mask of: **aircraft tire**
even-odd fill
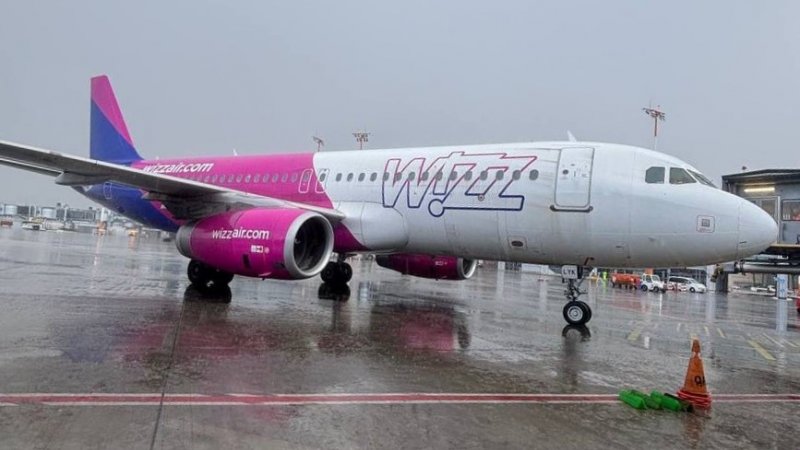
[[[335,285],[347,284],[351,280],[353,272],[352,271],[352,267],[348,264],[344,262],[329,262],[325,267],[321,273],[321,277],[324,283]]]
[[[569,301],[564,307],[562,312],[565,319],[570,325],[583,325],[588,322],[591,313],[588,305],[580,301]]]

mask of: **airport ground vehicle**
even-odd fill
[[[693,278],[677,276],[673,276],[669,277],[667,285],[669,289],[679,291],[687,291],[693,293],[697,292],[701,293],[705,293],[707,291],[707,287]]]
[[[666,288],[664,283],[658,275],[648,274],[642,274],[641,277],[640,288],[643,292],[648,290],[654,292],[660,291],[661,292],[666,292]]]
[[[631,289],[639,289],[641,282],[641,278],[635,274],[615,273],[611,275],[611,279],[612,287],[615,287]]]

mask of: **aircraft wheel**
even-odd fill
[[[350,265],[344,262],[329,262],[325,267],[321,273],[321,277],[324,283],[332,284],[345,284],[351,280],[352,276],[352,269]]]
[[[565,319],[570,325],[583,325],[588,322],[591,312],[590,308],[584,302],[578,301],[569,301],[564,307],[562,312]]]
[[[352,278],[353,273],[352,268],[349,264],[345,262],[341,262],[339,265],[339,274],[341,282],[345,283],[349,282]]]
[[[195,260],[191,260],[188,265],[187,272],[188,277],[191,283],[197,285],[201,285],[207,282],[209,277],[209,272],[206,265],[200,262]]]

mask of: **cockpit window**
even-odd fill
[[[655,184],[663,184],[665,177],[665,167],[651,167],[646,170],[646,174],[645,179],[646,183]]]
[[[696,182],[692,177],[685,169],[672,167],[670,170],[670,184],[687,184]]]
[[[716,187],[712,181],[702,174],[698,172],[691,170],[688,171],[702,184],[712,187],[716,188]]]

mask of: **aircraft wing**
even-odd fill
[[[162,202],[178,219],[191,219],[203,217],[216,211],[221,206],[241,208],[254,207],[293,207],[317,212],[334,222],[344,219],[345,215],[336,210],[254,194],[163,174],[148,172],[129,167],[0,140],[0,164],[55,177],[56,184],[75,186],[99,184],[110,181],[138,188],[146,192],[145,198]]]

